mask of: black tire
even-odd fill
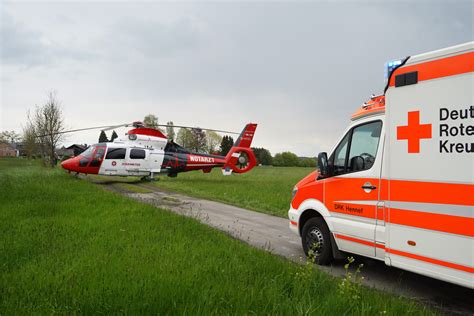
[[[302,232],[302,243],[304,251],[307,257],[311,260],[320,265],[327,265],[333,260],[331,240],[330,237],[330,232],[328,227],[323,219],[319,217],[315,217],[310,219],[304,224]]]

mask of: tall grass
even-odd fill
[[[226,314],[376,314],[385,312],[394,315],[430,312],[417,304],[363,287],[356,303],[349,297],[338,294],[338,280],[318,271],[313,265],[301,266],[248,246],[193,219],[179,216],[101,189],[90,183],[67,175],[59,170],[41,168],[30,162],[0,159],[0,314],[105,313]]]

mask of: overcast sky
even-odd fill
[[[351,114],[373,93],[380,93],[383,89],[383,66],[386,61],[453,45],[473,40],[473,1],[399,1],[297,2],[144,2],[138,3],[114,2],[82,2],[72,3],[40,2],[26,3],[1,1],[0,6],[1,83],[0,130],[20,130],[25,123],[27,110],[45,102],[48,91],[55,90],[62,104],[67,126],[73,128],[122,123],[143,119],[148,112],[157,115],[161,124],[171,120],[178,124],[240,131],[247,122],[259,123],[253,146],[269,148],[271,152],[292,151],[299,155],[314,156],[320,151],[329,151],[347,125]],[[64,143],[96,143],[99,131],[70,134]]]

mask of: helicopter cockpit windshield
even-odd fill
[[[106,146],[105,144],[101,143],[93,145],[92,145],[79,155],[81,159],[79,161],[79,166],[82,167],[99,167],[101,162],[104,157]]]
[[[95,146],[89,146],[85,151],[80,154],[80,156],[84,157],[85,158],[91,158],[94,150],[95,150]]]

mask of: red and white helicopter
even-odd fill
[[[152,180],[156,175],[167,175],[171,177],[176,177],[178,173],[194,170],[201,170],[205,173],[209,173],[213,168],[220,167],[224,175],[229,175],[233,172],[238,173],[244,173],[250,171],[256,164],[256,158],[250,147],[257,125],[252,123],[247,124],[226,156],[212,155],[192,152],[171,141],[158,129],[145,127],[140,121],[135,123],[112,126],[107,129],[125,126],[134,126],[126,134],[126,138],[116,139],[112,142],[94,144],[87,148],[84,152],[77,156],[66,160],[61,163],[62,168],[75,173],[107,175],[108,176],[139,176],[143,178]],[[202,128],[201,130],[209,130],[223,132],[223,131]],[[189,128],[182,126],[174,126],[178,127]]]

